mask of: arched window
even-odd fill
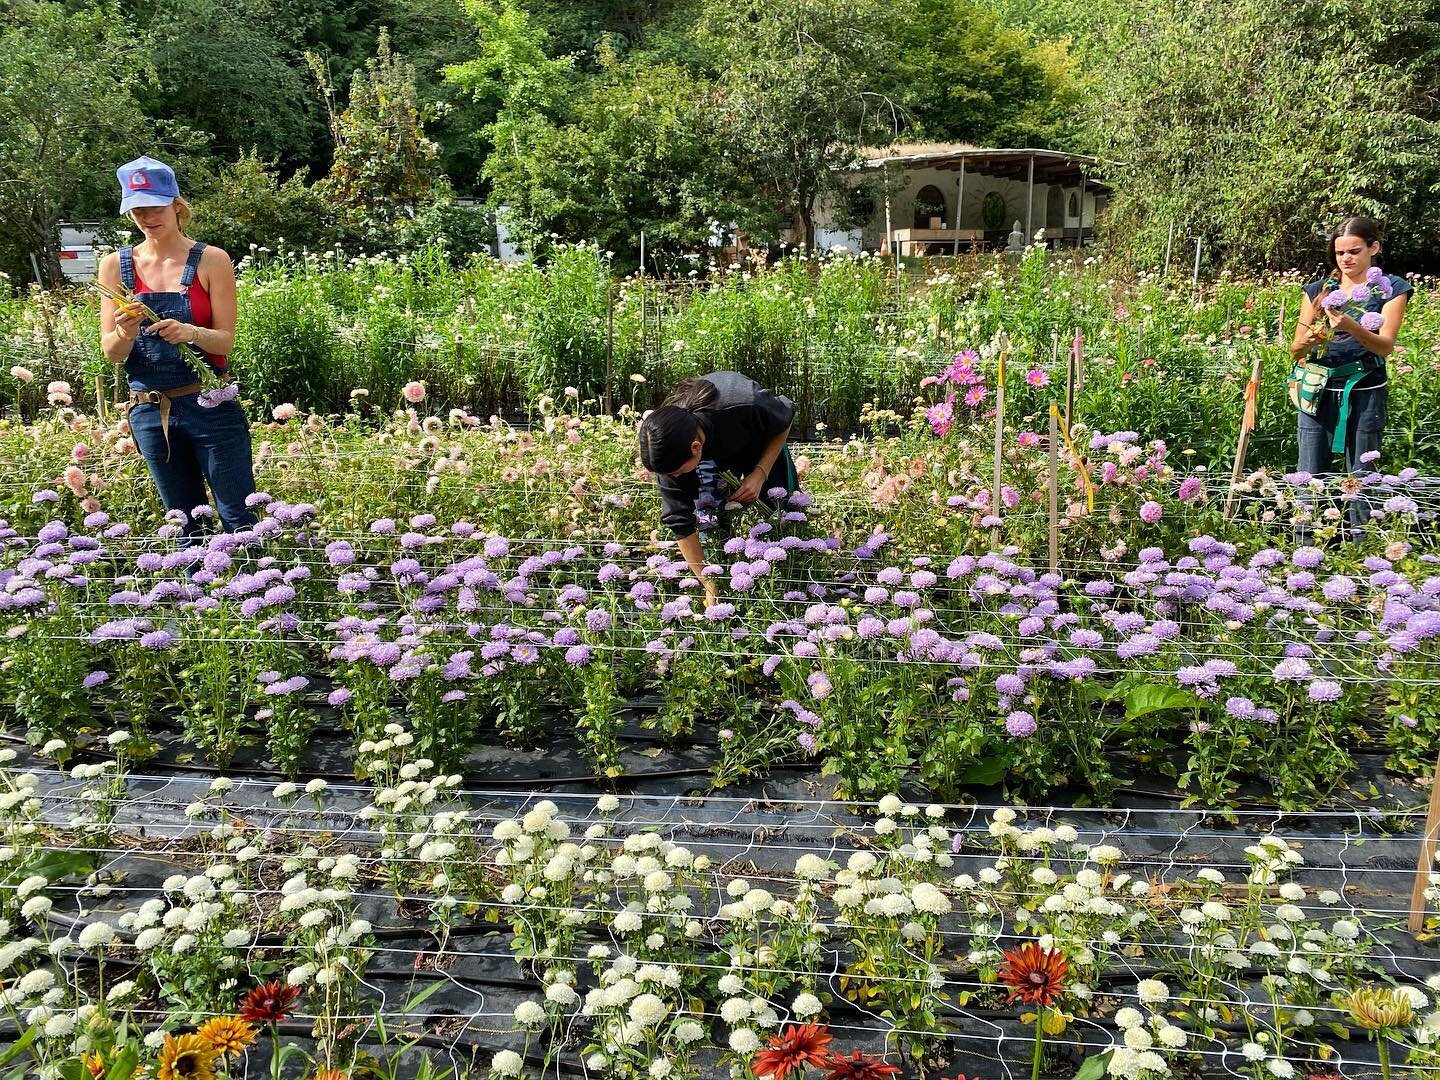
[[[1008,210],[1005,198],[999,191],[992,190],[985,195],[982,202],[981,211],[982,223],[986,230],[994,231],[1004,228],[1008,223]]]
[[[932,218],[939,218],[943,228],[946,220],[946,208],[945,197],[939,188],[933,185],[925,185],[915,196],[913,225],[915,229],[930,229]]]

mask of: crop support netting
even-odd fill
[[[1177,809],[859,803],[809,798],[798,787],[741,797],[470,790],[432,769],[398,724],[361,754],[371,783],[294,783],[116,771],[113,761],[60,772],[21,753],[0,774],[9,862],[0,904],[11,930],[2,951],[11,1017],[41,1022],[32,1053],[62,1057],[100,1014],[150,1033],[228,1015],[254,984],[278,977],[301,992],[276,1034],[342,1071],[363,1054],[389,1054],[403,1071],[421,1060],[483,1072],[505,1050],[523,1056],[527,1075],[649,1075],[662,1058],[677,1075],[722,1076],[787,1023],[823,1020],[838,1050],[875,1055],[925,1075],[1026,1076],[1034,1027],[997,979],[1007,951],[1034,939],[1069,964],[1048,1041],[1047,1076],[1107,1054],[1115,1075],[1371,1075],[1379,1066],[1364,997],[1392,985],[1390,1007],[1409,1016],[1382,1029],[1388,1054],[1412,1076],[1434,1073],[1439,954],[1428,936],[1404,933],[1423,813],[1242,811],[1231,824]],[[240,1065],[262,1074],[269,1051],[259,1039]]]

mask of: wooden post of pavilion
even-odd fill
[[[1033,197],[1035,162],[1034,153],[1029,155],[1027,186],[1027,199],[1026,232],[1025,246],[1029,246],[1033,239]]]
[[[960,171],[958,181],[957,199],[954,217],[954,233],[952,251],[952,257],[958,257],[960,238],[959,233],[965,185],[966,162],[963,153],[960,160]]]

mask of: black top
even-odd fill
[[[1336,331],[1315,362],[1323,366],[1334,368],[1372,355],[1376,369],[1365,374],[1356,385],[1355,389],[1367,389],[1383,385],[1387,378],[1383,358],[1373,356],[1363,345],[1348,333]],[[1380,312],[1388,300],[1412,292],[1414,287],[1405,278],[1394,275],[1387,275],[1393,296],[1386,298],[1373,288],[1364,306],[1367,312]],[[1306,296],[1314,302],[1327,281],[1323,279],[1310,282],[1303,287]],[[1323,313],[1316,311],[1317,318],[1324,319]],[[1331,276],[1330,281],[1338,280]]]
[[[742,477],[755,469],[766,446],[773,438],[791,427],[795,414],[795,404],[786,397],[773,394],[745,375],[731,371],[720,371],[703,376],[718,390],[718,399],[712,407],[694,413],[705,434],[701,460],[714,462],[717,470],[728,471]],[[700,493],[698,470],[677,477],[657,476],[662,500],[662,523],[671,528],[679,540],[696,532],[695,503]]]

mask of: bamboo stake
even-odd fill
[[[1228,520],[1232,517],[1238,503],[1238,494],[1236,486],[1244,475],[1244,463],[1250,439],[1256,420],[1262,361],[1261,355],[1257,352],[1253,360],[1250,378],[1246,386],[1244,396],[1244,409],[1230,485],[1223,510],[1223,517]]]
[[[97,374],[94,378],[97,416],[103,424],[107,421],[107,414],[105,398],[103,387],[103,379],[101,375]]]
[[[1415,880],[1412,891],[1408,929],[1412,934],[1416,934],[1423,928],[1426,911],[1424,895],[1434,863],[1434,856],[1437,833],[1440,829],[1440,757],[1437,758],[1426,818],[1425,831],[1421,839],[1420,851]]]
[[[1076,370],[1076,391],[1083,390],[1085,380],[1083,358],[1083,332],[1077,327],[1072,345],[1072,353]]]
[[[998,519],[1000,515],[1005,393],[1005,373],[1006,353],[1003,345],[998,355],[997,372],[994,442],[993,479],[990,512]],[[997,526],[992,529],[992,544],[998,547],[1000,530]]]
[[[1052,403],[1049,414],[1048,478],[1049,496],[1048,516],[1049,520],[1049,567],[1052,572],[1058,571],[1059,555],[1059,495],[1058,491],[1059,435],[1059,428],[1056,409]]]

